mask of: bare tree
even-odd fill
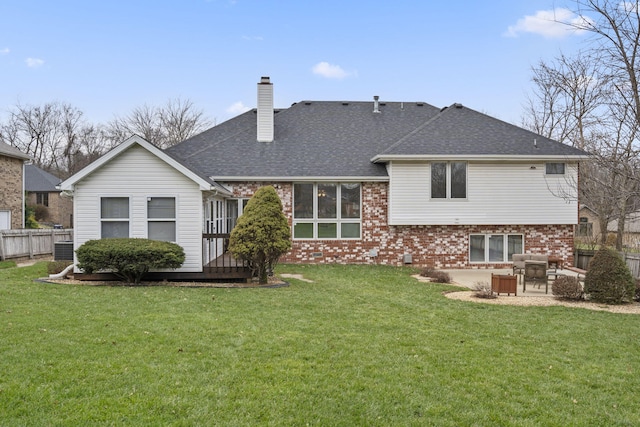
[[[566,143],[589,150],[595,156],[591,163],[582,165],[580,188],[580,199],[598,214],[603,231],[612,219],[618,219],[617,249],[621,249],[626,217],[635,209],[640,198],[639,150],[640,110],[639,64],[640,46],[640,12],[637,2],[622,2],[618,0],[574,0],[575,11],[582,19],[565,24],[592,34],[588,47],[571,58],[561,56],[551,63],[542,62],[534,70],[535,96],[529,99],[527,126],[538,132]]]
[[[135,133],[157,146],[164,149],[176,144],[206,129],[210,124],[201,110],[196,109],[193,103],[188,100],[178,99],[169,100],[163,107],[152,107],[145,105],[136,108],[128,115],[124,117],[117,117],[107,125],[109,138],[118,144]]]

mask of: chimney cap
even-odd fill
[[[262,76],[261,79],[260,84],[270,84],[270,77],[266,76]]]

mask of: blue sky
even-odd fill
[[[174,98],[190,99],[211,119],[221,122],[256,104],[256,85],[262,76],[270,76],[274,85],[275,107],[287,107],[300,100],[337,100],[366,101],[378,94],[383,101],[422,101],[441,107],[457,102],[515,124],[520,123],[527,93],[531,90],[531,67],[541,59],[549,60],[560,52],[571,53],[583,45],[587,36],[570,32],[547,19],[555,14],[565,19],[576,19],[559,0],[469,0],[447,1],[409,0],[388,1],[334,0],[263,1],[257,0],[94,1],[4,0],[0,4],[0,115],[17,104],[37,105],[52,101],[64,101],[82,110],[89,121],[102,123],[144,104],[155,106]]]

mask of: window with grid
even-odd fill
[[[293,239],[356,239],[361,237],[361,185],[357,183],[298,183],[294,185]]]

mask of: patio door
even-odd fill
[[[218,235],[228,233],[225,220],[225,202],[221,199],[210,199],[205,202],[205,217],[203,234],[208,237],[203,238],[203,254],[205,265],[223,255],[226,249],[225,238]]]

